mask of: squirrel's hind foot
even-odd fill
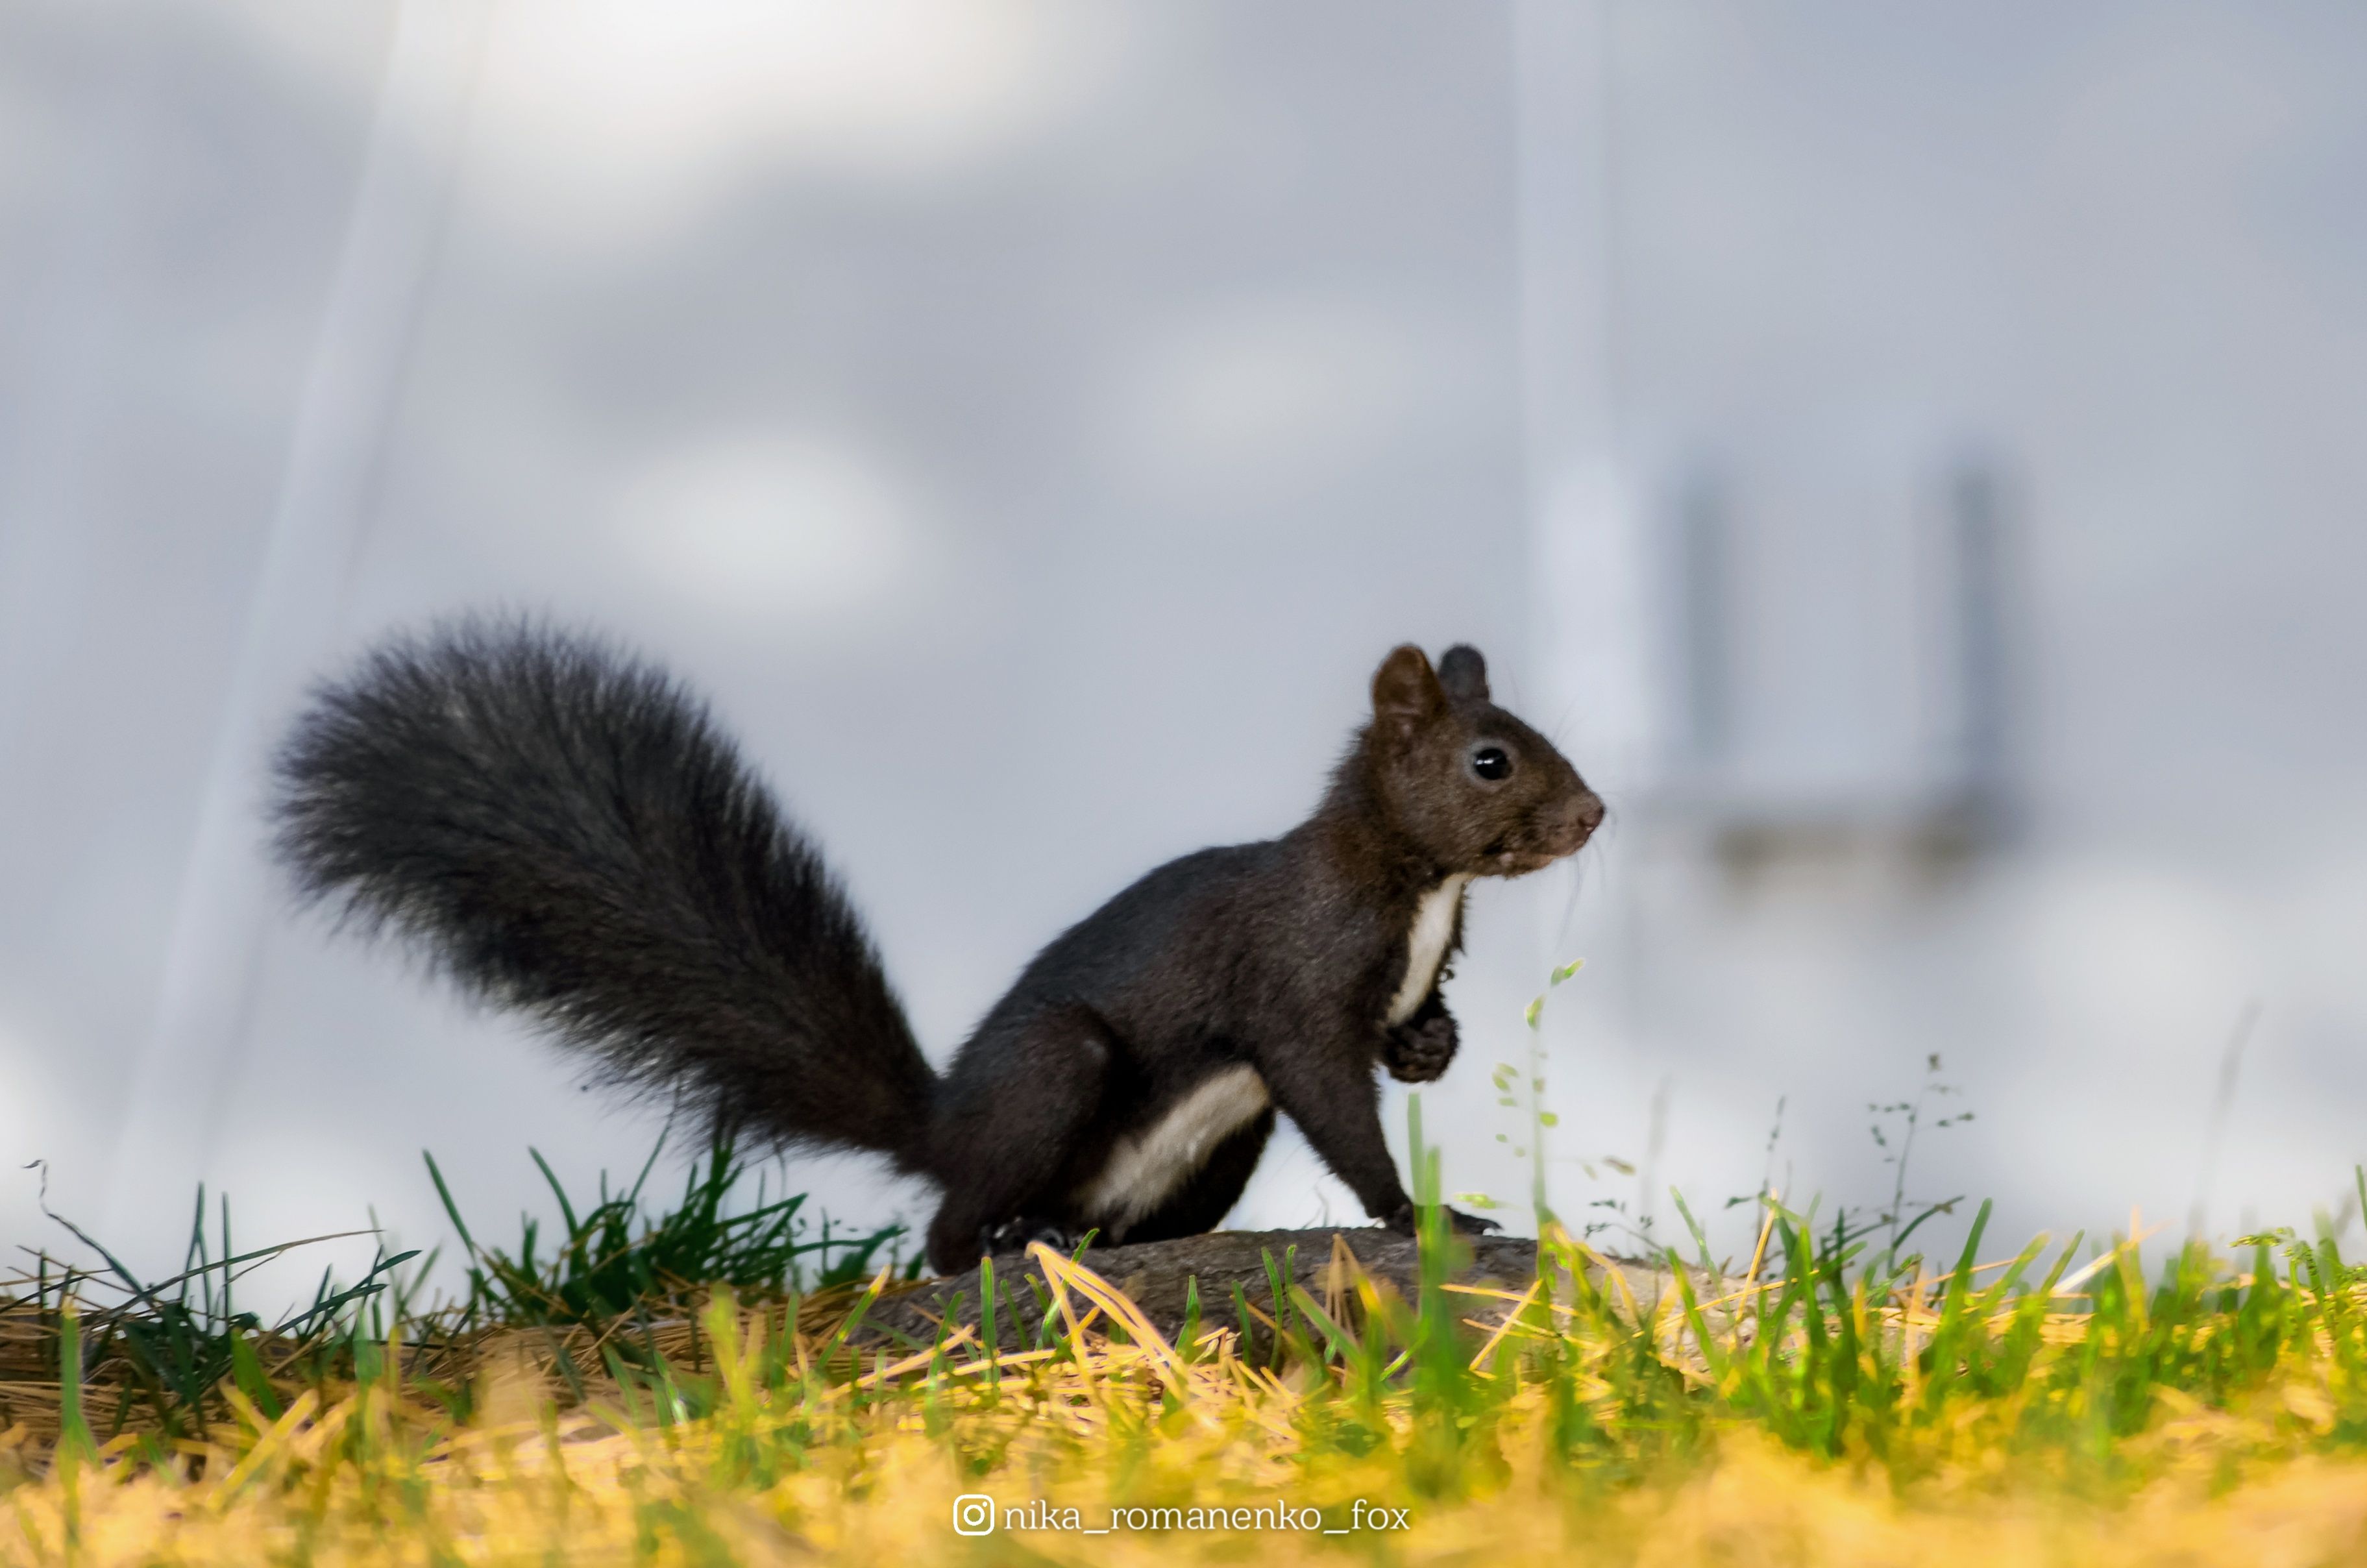
[[[1034,1243],[1040,1242],[1064,1254],[1074,1252],[1088,1233],[1039,1216],[1023,1215],[999,1224],[980,1227],[980,1244],[982,1254],[999,1256],[1024,1252]]]

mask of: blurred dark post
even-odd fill
[[[1991,844],[2010,827],[2011,668],[2008,642],[2011,591],[2007,489],[1998,465],[1990,459],[1960,462],[1949,479],[1946,513],[1952,618],[1955,732],[1953,759],[1954,807],[1968,850]]]
[[[1682,480],[1675,510],[1677,608],[1682,644],[1679,654],[1683,683],[1685,765],[1699,782],[1709,783],[1728,754],[1733,738],[1730,618],[1733,607],[1729,561],[1729,501],[1723,477],[1708,467],[1694,467]]]

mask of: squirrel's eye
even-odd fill
[[[1512,771],[1512,760],[1505,749],[1490,745],[1478,748],[1470,754],[1469,764],[1473,773],[1482,780],[1500,781],[1509,776]]]

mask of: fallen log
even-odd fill
[[[1376,1226],[1257,1232],[1217,1232],[1161,1242],[1088,1248],[1076,1260],[1129,1299],[1154,1328],[1171,1342],[1183,1334],[1195,1281],[1203,1329],[1243,1329],[1234,1291],[1250,1310],[1249,1348],[1254,1355],[1271,1345],[1275,1277],[1296,1283],[1330,1312],[1353,1292],[1353,1278],[1342,1253],[1375,1283],[1410,1302],[1417,1294],[1421,1254],[1416,1240]],[[877,1303],[854,1337],[858,1342],[926,1346],[942,1325],[981,1327],[982,1274],[974,1268],[957,1275],[915,1281]],[[1454,1237],[1448,1279],[1456,1285],[1523,1292],[1537,1278],[1537,1245],[1528,1237]],[[1040,1268],[1024,1254],[995,1257],[998,1336],[1005,1349],[1025,1342],[1029,1324],[1041,1320],[1053,1297]],[[1648,1264],[1615,1258],[1607,1265],[1619,1270],[1641,1311],[1650,1312],[1670,1275]],[[1506,1303],[1478,1298],[1468,1316],[1493,1318]],[[1559,1280],[1555,1293],[1567,1302],[1571,1287]]]

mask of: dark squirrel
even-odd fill
[[[615,1079],[675,1095],[721,1133],[755,1134],[777,1145],[876,1149],[944,1191],[927,1238],[931,1264],[948,1272],[1031,1239],[1150,1242],[1213,1229],[1243,1190],[1282,1110],[1379,1223],[1410,1231],[1414,1214],[1383,1136],[1376,1066],[1415,1083],[1441,1077],[1458,1044],[1438,983],[1460,941],[1463,890],[1473,876],[1523,874],[1578,850],[1602,821],[1603,805],[1545,737],[1490,702],[1482,656],[1459,645],[1433,665],[1416,646],[1393,649],[1372,679],[1372,706],[1312,817],[1275,840],[1198,851],[1153,870],[1042,949],[939,1076],[930,1068],[844,891],[697,700],[663,672],[597,641],[522,624],[468,620],[381,647],[304,715],[277,760],[276,846],[305,895],[410,940],[468,993],[529,1012]]]

